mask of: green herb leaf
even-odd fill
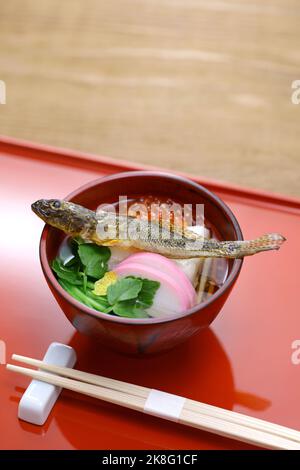
[[[98,296],[94,296],[91,291],[87,290],[86,294],[83,292],[83,288],[78,286],[73,285],[70,283],[60,278],[59,280],[60,285],[72,296],[77,300],[82,303],[96,310],[100,311],[104,313],[108,313],[112,310],[112,306],[110,306],[106,298]]]
[[[113,307],[113,312],[117,315],[122,317],[133,318],[147,318],[148,316],[144,309],[141,308],[136,305],[136,300],[134,299],[130,299],[132,300],[128,300],[117,302]]]
[[[82,274],[81,272],[83,279],[83,289],[86,294],[87,290],[87,275],[85,271]]]
[[[81,239],[72,239],[70,243],[74,258],[69,265],[65,265],[63,260],[58,257],[52,263],[52,269],[56,273],[59,282],[64,289],[77,300],[91,308],[104,313],[113,313],[118,316],[130,318],[149,318],[146,309],[152,305],[155,294],[160,286],[159,282],[154,281],[131,276],[121,279],[109,286],[106,296],[96,296],[92,291],[94,287],[94,279],[101,279],[108,269],[107,263],[110,257],[111,253],[109,248],[96,245],[92,243],[87,243]]]
[[[138,295],[142,288],[142,283],[141,279],[135,278],[123,278],[118,280],[113,284],[108,287],[107,292],[107,297],[110,304],[113,305],[118,302],[131,299],[135,299]]]
[[[82,284],[82,280],[77,270],[73,268],[69,268],[63,265],[62,261],[58,258],[56,258],[52,263],[52,268],[53,270],[57,275],[60,279],[64,279],[72,284],[80,285]]]
[[[144,308],[148,308],[152,306],[155,294],[160,286],[159,282],[147,279],[142,279],[142,287],[138,295],[138,303]]]
[[[72,266],[76,267],[74,266],[79,262],[79,258],[78,257],[74,255],[74,256],[71,257],[71,255],[68,259],[64,260],[63,261],[63,266],[67,267],[67,268]]]
[[[94,244],[87,243],[78,245],[78,254],[82,263],[85,267],[85,273],[90,276],[96,279],[100,279],[105,273],[108,269],[107,262],[110,257],[111,253],[108,247],[100,246]]]

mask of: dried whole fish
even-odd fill
[[[173,227],[167,228],[158,222],[149,222],[135,217],[119,215],[112,212],[103,211],[95,212],[74,203],[56,199],[45,200],[41,199],[32,204],[32,210],[45,222],[63,231],[70,236],[78,236],[98,244],[108,246],[132,247],[140,250],[158,253],[173,258],[217,257],[230,258],[240,258],[264,251],[279,249],[285,239],[282,235],[275,233],[266,234],[256,239],[247,241],[225,241],[207,240],[197,236],[191,232],[185,231],[181,234]]]

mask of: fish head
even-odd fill
[[[79,205],[64,200],[54,199],[41,199],[33,203],[31,207],[34,213],[40,217],[44,222],[65,232],[71,234],[79,234],[87,230],[94,221],[93,212]]]

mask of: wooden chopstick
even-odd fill
[[[205,292],[205,286],[208,279],[209,274],[211,267],[212,262],[212,258],[206,258],[204,261],[203,265],[202,274],[201,272],[200,282],[197,294],[197,303],[201,303],[203,297]]]
[[[47,364],[42,361],[24,356],[13,354],[12,359],[38,368],[42,370],[90,384],[96,385],[136,396],[147,400],[150,389],[145,387],[117,380],[73,369]],[[228,422],[245,426],[292,440],[296,442],[300,443],[300,432],[283,426],[228,410],[211,405],[195,401],[190,399],[186,399],[185,409],[195,413],[211,416]]]
[[[43,361],[24,356],[13,354],[12,359],[16,361],[24,363],[55,374],[91,384],[96,385],[134,395],[146,399],[149,393],[150,389],[148,388],[114,379],[85,372],[71,368],[67,368],[45,363]]]
[[[17,366],[8,363],[6,366],[8,370],[14,371],[30,377],[34,379],[49,383],[59,387],[65,388],[91,397],[98,398],[111,403],[121,405],[133,409],[140,410],[140,405],[144,406],[145,399],[118,391],[96,385],[91,384],[63,377],[49,373],[34,370]]]
[[[261,430],[252,428],[239,423],[230,422],[216,416],[200,414],[197,410],[193,411],[183,406],[178,422],[199,429],[252,444],[272,449],[300,449],[300,444],[293,440]],[[56,375],[8,364],[7,368],[12,371],[21,373],[34,379],[39,380],[80,393],[145,413],[144,409],[147,398],[92,384]]]
[[[202,271],[200,276],[200,280],[197,292],[197,303],[201,303],[204,295],[205,293],[205,288],[208,278],[212,263],[212,258],[205,258],[203,262],[203,264]],[[210,236],[206,238],[210,240]]]

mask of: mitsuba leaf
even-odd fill
[[[138,303],[144,308],[148,308],[152,306],[154,297],[157,291],[160,286],[160,283],[156,281],[146,279],[142,279],[142,287],[138,295]]]
[[[82,263],[85,268],[84,271],[87,275],[92,277],[96,279],[100,279],[104,275],[108,268],[107,266],[107,262],[110,257],[111,253],[108,247],[100,246],[94,244],[87,243],[78,245],[78,254]]]
[[[122,317],[133,318],[147,318],[148,316],[145,310],[141,308],[136,305],[136,300],[134,299],[130,299],[132,300],[126,300],[119,302],[116,303],[113,307],[113,312],[117,315]]]
[[[107,297],[110,304],[113,305],[118,302],[137,298],[138,295],[141,290],[142,286],[142,281],[137,278],[123,278],[118,280],[113,284],[108,287],[107,292]]]
[[[69,268],[65,266],[63,266],[63,264],[59,258],[56,258],[52,263],[52,268],[59,278],[63,279],[71,283],[71,284],[80,285],[82,284],[82,279],[77,270],[73,268]]]

